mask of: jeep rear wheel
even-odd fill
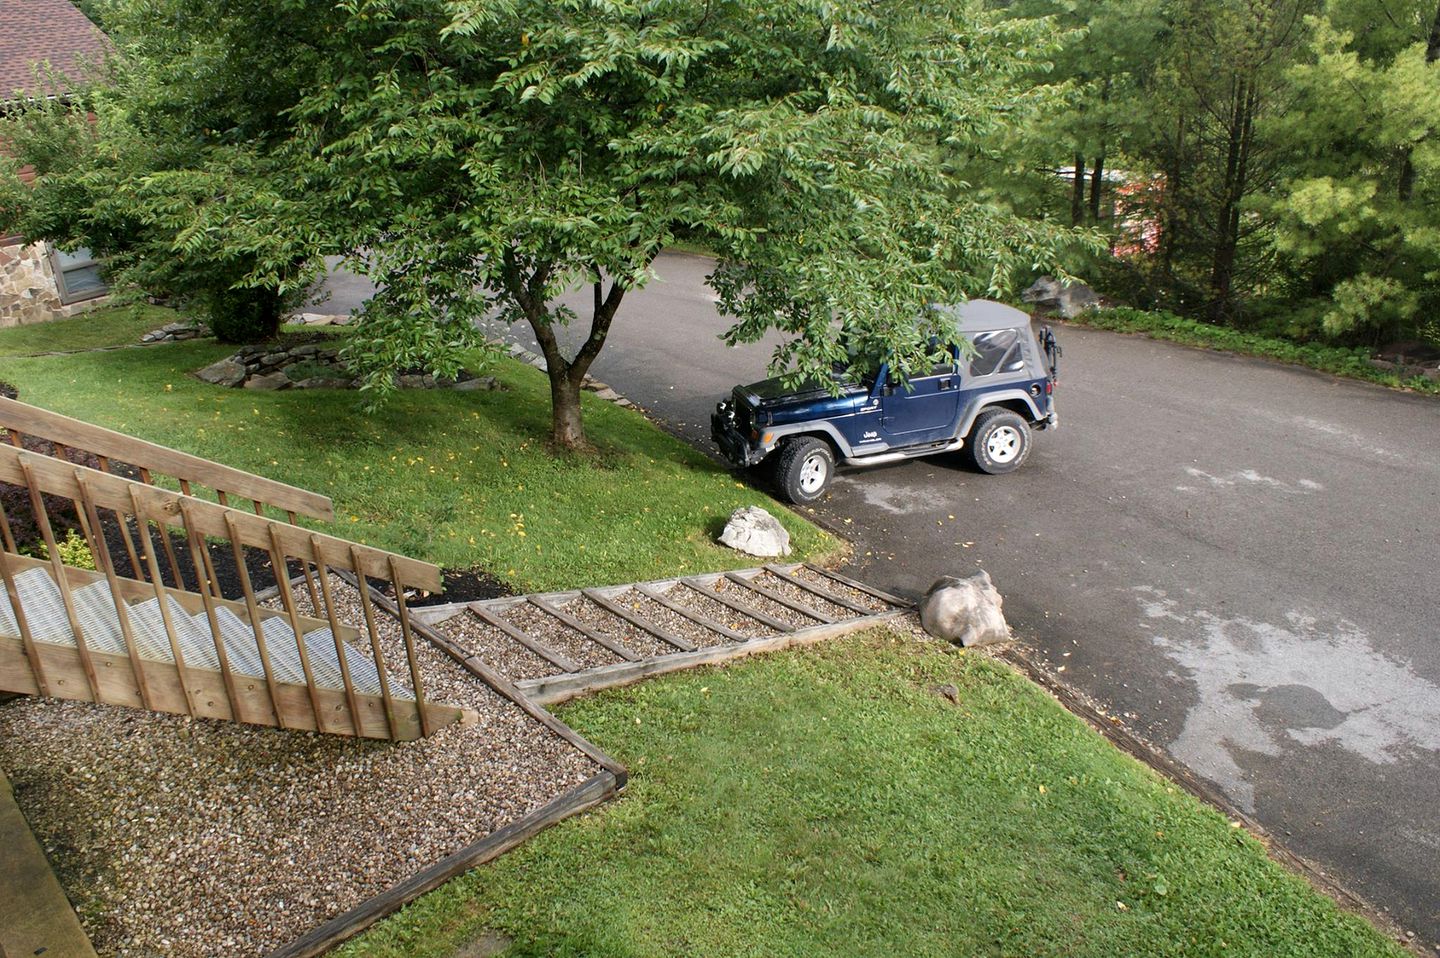
[[[819,498],[828,486],[834,472],[834,456],[828,444],[823,440],[812,437],[798,437],[784,442],[779,452],[775,470],[776,481],[784,498],[793,503],[799,504],[811,502]]]
[[[977,418],[968,438],[968,452],[970,461],[983,472],[997,475],[1011,472],[1019,468],[1027,459],[1030,447],[1030,428],[1025,419],[1009,409],[993,409],[984,412]]]

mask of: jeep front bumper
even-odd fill
[[[711,418],[711,436],[726,460],[737,468],[748,468],[762,461],[770,451],[749,434],[741,430],[731,401],[723,401],[718,404]]]

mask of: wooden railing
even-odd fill
[[[453,723],[475,720],[468,710],[428,702],[405,599],[406,588],[439,591],[442,576],[435,566],[323,534],[264,515],[264,506],[321,516],[332,513],[329,499],[7,400],[0,404],[0,425],[56,443],[57,456],[0,444],[0,482],[24,489],[47,557],[22,556],[9,516],[0,503],[0,572],[10,621],[0,614],[0,690],[145,708],[194,716],[374,738],[412,739]],[[46,498],[72,504],[97,568],[92,571],[65,564]],[[371,601],[367,579],[390,584],[398,612],[398,643],[384,634]],[[252,501],[253,513],[148,483],[161,470],[189,489],[202,482],[224,499],[237,494]],[[263,602],[250,570],[267,568],[275,581],[274,609]],[[358,585],[347,616],[337,597],[336,572],[349,573]],[[135,467],[140,479],[115,474],[116,461]],[[104,469],[78,464],[84,453],[92,454]]]

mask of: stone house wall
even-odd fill
[[[43,244],[0,245],[0,329],[70,317],[85,311],[104,301],[104,296],[67,305],[61,303],[50,258]]]

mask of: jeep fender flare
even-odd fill
[[[1044,415],[1037,406],[1033,398],[1027,390],[1013,389],[984,394],[972,407],[962,412],[960,426],[954,434],[956,438],[968,437],[975,421],[982,412],[998,406],[1015,409],[1017,405],[1023,405],[1025,413],[1032,422],[1043,419]]]
[[[802,435],[812,435],[826,439],[837,452],[840,458],[847,458],[854,455],[850,445],[833,423],[826,421],[812,421],[765,427],[762,431],[771,433],[774,438],[774,444],[766,452],[767,457],[786,438]]]

